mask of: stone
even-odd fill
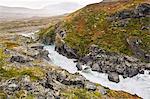
[[[125,70],[125,66],[121,65],[117,65],[115,68],[117,73],[122,74],[123,74],[123,73]]]
[[[140,74],[144,74],[144,70],[142,69],[140,70],[139,71]]]
[[[29,46],[33,49],[37,49],[35,50],[41,49],[41,50],[45,47],[43,46],[45,45],[41,44],[35,43],[37,44],[33,44]]]
[[[78,62],[76,65],[78,71],[81,71],[82,69],[82,64]]]
[[[112,72],[111,71],[108,75],[108,76],[109,81],[116,82],[114,83],[119,83],[120,81],[118,73]]]
[[[139,59],[132,57],[127,56],[123,57],[126,58],[124,59],[130,62],[137,62],[138,60]]]
[[[10,83],[12,84],[9,84],[7,89],[10,91],[13,91],[11,92],[18,90],[19,88],[20,87],[16,84],[14,83]]]
[[[50,61],[51,61],[51,60],[48,55],[49,55],[49,52],[46,50],[42,50],[40,51],[38,56],[45,59],[45,60]]]
[[[150,70],[150,63],[148,63],[145,65],[145,69]]]
[[[141,16],[139,17],[143,17],[147,15],[150,15],[150,4],[146,3],[142,3],[144,4],[140,4],[139,7],[138,5],[135,11],[135,14]]]
[[[96,85],[94,83],[88,82],[85,84],[85,88],[88,90],[95,91],[96,89]]]
[[[106,95],[107,93],[107,89],[101,86],[98,86],[98,90],[101,94]]]
[[[92,57],[91,57],[88,55],[85,56],[80,60],[84,63],[91,62],[93,60]]]
[[[59,74],[58,73],[57,79],[59,82],[63,82],[67,77],[67,75],[63,72]]]
[[[92,65],[92,71],[100,71],[100,66],[96,63]]]
[[[52,93],[53,92],[47,92],[46,97],[46,99],[55,99]]]
[[[78,56],[73,49],[72,49],[65,44],[60,45],[62,46],[57,46],[56,44],[55,50],[59,53],[69,58],[77,59],[78,57]]]
[[[29,83],[31,81],[30,76],[26,75],[25,75],[21,78],[21,82],[24,83]]]
[[[132,77],[137,75],[139,71],[138,68],[134,67],[130,67],[132,68],[128,68],[128,71],[129,77]]]
[[[25,63],[31,61],[22,56],[12,56],[10,60],[10,62],[11,62],[14,63],[12,62]]]

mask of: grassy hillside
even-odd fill
[[[131,40],[136,38],[140,40],[141,40],[141,42],[140,46],[144,52],[149,53],[150,49],[150,30],[149,25],[150,19],[149,15],[148,15],[140,17],[136,15],[137,7],[142,4],[146,4],[147,7],[149,3],[150,4],[149,0],[121,0],[117,2],[103,2],[89,5],[65,17],[63,21],[59,23],[59,26],[49,26],[51,27],[44,30],[41,30],[39,34],[41,38],[45,39],[44,42],[47,41],[48,37],[52,39],[48,40],[49,42],[50,40],[55,38],[53,37],[55,36],[53,32],[63,31],[67,32],[66,33],[65,39],[63,36],[63,39],[68,46],[76,50],[77,52],[80,56],[84,55],[89,52],[88,51],[89,47],[93,44],[95,44],[104,49],[108,51],[113,52],[121,53],[129,55],[133,55],[134,52],[132,51],[130,46],[128,44],[127,40],[131,38]],[[145,13],[149,14],[149,10]]]
[[[78,54],[83,55],[88,52],[88,48],[89,48],[91,44],[96,44],[105,49],[109,51],[127,54],[127,55],[131,55],[133,54],[128,45],[126,39],[129,38],[140,38],[142,41],[141,47],[146,51],[150,51],[150,35],[149,28],[147,29],[140,29],[143,27],[149,26],[150,19],[149,17],[131,18],[120,19],[115,16],[118,14],[124,11],[131,11],[135,9],[139,4],[144,3],[149,3],[148,0],[128,0],[124,1],[124,0],[123,1],[107,3],[101,3],[93,4],[89,5],[84,8],[77,11],[71,14],[67,17],[65,19],[62,23],[61,25],[62,29],[66,30],[67,34],[67,35],[64,40],[70,47],[76,49],[78,52]]]

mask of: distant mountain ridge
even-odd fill
[[[25,18],[36,17],[40,17],[55,16],[64,14],[73,12],[74,11],[82,7],[84,7],[78,4],[79,3],[64,2],[62,3],[48,5],[44,7],[41,9],[33,9],[22,7],[14,7],[0,6],[0,20],[9,20],[20,19]]]

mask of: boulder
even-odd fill
[[[132,68],[128,68],[128,73],[129,77],[131,77],[136,76],[139,72],[138,68],[136,67],[130,67]]]
[[[145,69],[150,70],[150,63],[149,63],[145,65]]]
[[[114,72],[110,72],[108,75],[108,76],[109,81],[116,82],[114,83],[119,83],[120,81],[118,73]]]
[[[95,91],[96,89],[96,85],[94,83],[88,82],[85,84],[85,88],[88,90]]]
[[[18,90],[19,90],[19,86],[17,84],[13,83],[12,83],[7,86],[7,90],[12,92]]]
[[[49,55],[49,52],[46,50],[40,50],[39,53],[38,57],[40,58],[44,58],[45,60],[50,61],[51,60],[48,55]]]
[[[78,62],[76,65],[78,71],[81,71],[82,69],[82,64]]]
[[[125,65],[117,65],[115,68],[117,73],[122,74],[123,74],[123,73],[125,70]]]
[[[20,55],[16,56],[12,56],[10,59],[10,63],[11,62],[14,63],[12,62],[25,63],[30,61],[30,60],[22,56],[18,56]]]
[[[100,71],[101,70],[99,64],[96,63],[92,65],[92,71]]]
[[[91,56],[87,55],[85,56],[80,60],[84,63],[91,62],[93,61],[93,58]]]

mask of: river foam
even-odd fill
[[[120,76],[120,82],[118,83],[114,83],[109,81],[107,77],[108,77],[108,75],[103,73],[94,72],[90,70],[86,71],[79,72],[79,73],[84,76],[84,77],[92,82],[101,84],[102,85],[106,87],[107,87],[111,88],[109,89],[120,90],[128,92],[132,94],[136,94],[141,97],[145,99],[150,99],[150,74],[149,76],[148,71],[145,71],[145,74],[139,74],[136,76],[131,78],[127,78],[125,79],[121,77],[123,76]],[[49,51],[49,56],[51,59],[53,63],[54,64],[61,67],[61,68],[65,69],[69,72],[72,73],[78,72],[76,67],[76,63],[74,63],[75,59],[69,59],[64,56],[61,55],[53,49],[55,49],[55,46],[53,45],[49,46],[45,46],[45,49]]]

